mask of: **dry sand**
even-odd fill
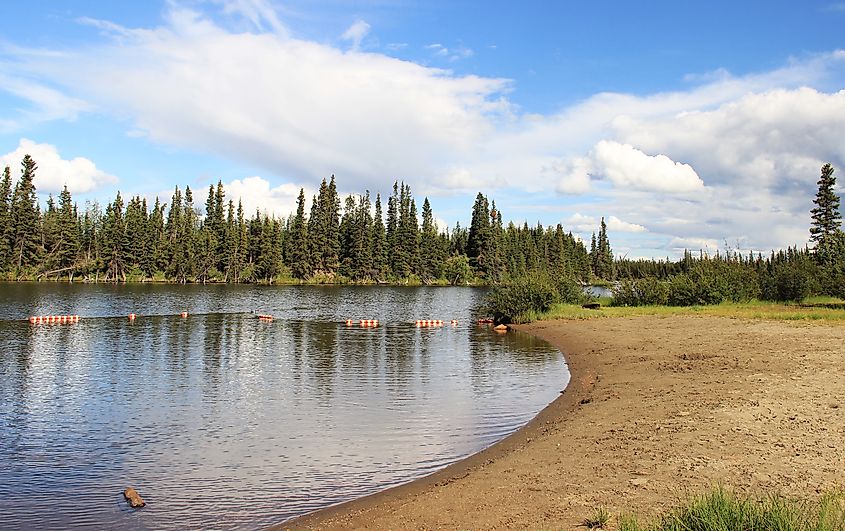
[[[743,491],[807,495],[845,485],[845,328],[842,324],[747,320],[707,317],[646,317],[544,322],[518,327],[547,340],[565,353],[573,377],[567,391],[526,426],[497,445],[419,481],[287,522],[282,528],[431,529],[574,528],[601,505],[615,514],[630,510],[648,516],[677,503],[680,498],[719,484]]]

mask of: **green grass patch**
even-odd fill
[[[662,515],[651,523],[642,524],[636,516],[630,515],[620,516],[617,529],[621,531],[752,531],[758,530],[801,531],[845,531],[845,496],[840,492],[828,493],[815,500],[790,498],[779,495],[760,497],[742,496],[720,487],[706,494],[693,497],[680,506]]]
[[[602,307],[598,310],[589,310],[573,304],[554,304],[545,312],[536,315],[537,320],[566,319],[583,319],[607,317],[629,317],[650,315],[655,316],[698,315],[734,318],[788,320],[825,321],[845,321],[845,308],[831,307],[816,305],[788,303],[775,303],[766,301],[728,302],[713,305],[691,306],[610,306],[602,299]],[[825,301],[824,304],[836,304],[832,301]]]

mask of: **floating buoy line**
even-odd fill
[[[48,315],[44,316],[30,316],[27,321],[32,324],[68,324],[77,323],[81,320],[79,315]],[[362,328],[378,328],[382,323],[377,319],[346,319],[344,324],[348,327],[356,326]],[[410,323],[419,328],[440,328],[444,326],[444,321],[439,319],[419,319]],[[252,315],[262,322],[274,322],[274,315],[267,313],[258,313],[253,310]],[[493,324],[493,320],[488,318],[477,319],[479,325]],[[138,314],[134,313],[129,313],[127,317],[130,322],[134,322],[138,318]],[[187,319],[189,315],[188,311],[183,311],[175,315],[183,319]],[[454,319],[447,322],[453,327],[458,327],[458,320]],[[148,315],[145,317],[162,317],[166,315],[156,314],[154,315]],[[87,317],[84,319],[107,318],[109,317]],[[213,315],[213,313],[199,314],[200,315]]]

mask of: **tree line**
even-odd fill
[[[281,218],[257,211],[248,216],[241,203],[227,197],[222,182],[209,186],[203,209],[198,207],[191,187],[175,188],[169,204],[136,196],[125,200],[120,193],[103,208],[96,202],[88,202],[80,209],[65,186],[56,200],[50,195],[43,210],[39,204],[34,183],[38,165],[28,154],[23,159],[19,178],[13,182],[10,168],[6,166],[0,186],[0,275],[7,279],[62,279],[99,281],[248,282],[387,283],[496,284],[540,269],[588,283],[596,274],[607,276],[612,269],[612,256],[603,219],[598,240],[589,253],[582,242],[560,226],[504,224],[502,214],[494,202],[479,192],[472,207],[470,227],[440,228],[435,222],[430,201],[425,198],[419,211],[409,185],[395,181],[385,205],[380,194],[350,194],[341,201],[334,176],[322,181],[309,206],[303,189],[299,191],[296,212]]]
[[[614,303],[624,305],[659,304],[683,305],[712,304],[728,301],[740,302],[755,299],[778,301],[800,301],[812,295],[824,295],[845,298],[845,233],[841,230],[842,218],[833,165],[825,164],[821,169],[817,192],[810,210],[810,245],[771,252],[767,256],[751,252],[745,255],[729,250],[710,256],[700,251],[697,255],[688,251],[678,261],[662,260],[617,260],[614,264],[614,275],[619,281],[614,293]]]

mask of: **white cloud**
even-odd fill
[[[133,130],[144,131],[155,142],[194,149],[246,161],[282,176],[315,182],[332,172],[358,188],[376,189],[386,180],[412,175],[423,180],[441,172],[447,162],[479,145],[493,129],[493,120],[509,111],[509,104],[498,96],[509,87],[508,80],[456,75],[378,54],[348,54],[326,45],[264,33],[230,33],[197,13],[183,10],[170,12],[167,25],[153,29],[127,29],[98,49],[69,52],[62,58],[36,57],[27,64],[29,75],[63,85],[65,89],[117,115],[134,117]]]
[[[571,194],[575,195],[587,193],[591,188],[590,183],[590,174],[593,170],[593,163],[588,157],[575,157],[567,161],[558,161],[553,164],[546,170],[557,177],[556,192],[563,194]]]
[[[453,62],[461,59],[465,59],[473,56],[475,52],[471,49],[462,45],[461,45],[456,48],[451,49],[439,43],[425,45],[425,49],[431,50],[432,54],[437,57],[443,57],[448,58],[449,61]]]
[[[270,2],[258,0],[219,0],[225,14],[249,23],[248,32],[171,3],[163,26],[152,28],[125,28],[110,22],[96,25],[108,38],[99,44],[58,52],[8,48],[0,65],[0,88],[30,102],[26,113],[0,115],[0,128],[7,130],[45,120],[69,120],[92,110],[130,122],[127,128],[158,143],[232,158],[272,176],[245,188],[259,190],[255,198],[276,194],[279,204],[293,204],[289,193],[277,190],[276,181],[287,180],[313,185],[334,172],[348,190],[380,190],[395,179],[406,180],[418,194],[525,194],[546,200],[551,193],[584,196],[585,212],[617,216],[620,239],[646,227],[650,236],[662,235],[667,250],[674,238],[739,241],[758,249],[802,243],[806,237],[805,220],[822,161],[845,166],[845,92],[824,92],[823,86],[840,86],[845,50],[790,60],[780,69],[737,77],[722,69],[687,77],[688,89],[643,95],[601,93],[547,115],[521,113],[508,99],[509,80],[457,74],[376,53],[348,53],[335,47],[290,37]],[[433,43],[427,49],[435,58],[471,57],[472,49]],[[370,29],[362,20],[350,26],[343,36],[356,51]]]
[[[251,217],[257,210],[263,214],[279,217],[286,217],[290,214],[296,212],[298,195],[301,187],[288,183],[273,187],[269,181],[259,176],[254,176],[241,179],[236,179],[228,183],[224,183],[224,189],[227,198],[232,200],[237,206],[239,199],[242,203],[246,217]],[[306,217],[310,210],[310,203],[313,192],[305,189],[306,205]]]
[[[617,187],[634,190],[673,193],[683,193],[701,190],[704,184],[692,167],[687,164],[678,163],[661,154],[654,156],[648,155],[630,145],[602,139],[596,144],[593,155],[595,170],[609,179]]]
[[[16,150],[0,156],[0,166],[9,166],[14,180],[20,175],[21,163],[25,155],[29,154],[36,163],[37,167],[35,174],[34,184],[38,193],[59,193],[66,184],[71,194],[79,194],[93,191],[105,185],[110,185],[117,182],[117,178],[102,171],[89,159],[82,157],[76,157],[69,160],[63,159],[54,145],[43,143],[38,143],[22,137]]]
[[[261,30],[268,28],[281,35],[288,35],[287,28],[281,23],[275,10],[271,4],[265,0],[212,0],[217,4],[222,5],[224,14],[231,15],[236,15],[242,17],[251,23],[255,29]]]
[[[23,110],[18,117],[0,117],[0,133],[8,133],[18,131],[26,124],[45,122],[55,120],[75,121],[80,113],[93,110],[94,106],[78,98],[68,96],[57,90],[40,83],[27,79],[13,77],[5,74],[0,69],[0,89],[16,96],[30,103],[30,108]]]
[[[586,215],[577,212],[563,221],[562,225],[567,229],[570,229],[579,233],[588,235],[594,232],[598,233],[602,217]],[[643,233],[648,231],[645,226],[624,221],[615,216],[608,216],[605,221],[609,233]]]
[[[352,46],[352,51],[358,51],[364,37],[369,33],[371,26],[366,22],[362,20],[356,20],[341,36],[341,40],[350,41]]]

